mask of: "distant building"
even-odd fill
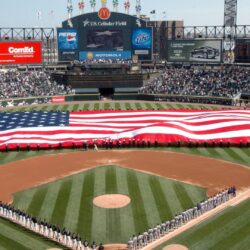
[[[147,21],[147,26],[153,28],[153,54],[156,60],[157,59],[166,59],[167,57],[167,41],[170,40],[180,39],[183,37],[183,33],[184,21],[177,20],[163,21],[165,20],[159,21],[150,21],[146,16],[142,18]]]

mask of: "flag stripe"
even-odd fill
[[[51,144],[81,142],[86,141],[118,140],[129,141],[127,140],[156,141],[163,143],[170,142],[186,142],[191,140],[201,142],[215,140],[230,141],[237,144],[237,143],[250,141],[250,110],[232,110],[210,111],[167,111],[109,111],[73,112],[69,113],[65,112],[32,112],[0,113],[0,146],[12,144]]]

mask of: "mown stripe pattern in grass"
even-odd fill
[[[175,182],[135,171],[112,166],[107,166],[94,169],[53,182],[18,194],[14,199],[14,203],[17,207],[26,201],[29,205],[27,210],[31,211],[39,217],[46,218],[48,221],[77,232],[84,238],[91,240],[99,240],[111,243],[114,242],[126,242],[131,234],[136,234],[145,230],[159,223],[163,220],[171,217],[176,212],[174,208],[181,210],[178,200],[172,198],[178,195],[168,196],[168,189],[163,188],[163,186],[170,186],[173,193]],[[131,202],[127,207],[119,209],[109,209],[107,210],[93,206],[93,197],[104,194],[114,194],[120,193],[127,195],[131,198]],[[198,191],[191,195],[193,200],[198,201],[202,198],[204,198],[205,192]],[[132,225],[123,228],[122,222],[126,216]],[[93,226],[98,227],[98,235],[96,235]],[[50,200],[53,196],[53,201],[46,204],[43,203]],[[82,186],[79,187],[72,183],[78,183]],[[190,186],[186,184],[179,184],[181,185]],[[37,199],[42,196],[41,200]]]
[[[205,250],[212,249],[218,250],[235,249],[243,249],[241,250],[249,249],[250,241],[250,198],[248,200],[238,205],[238,206],[229,208],[210,219],[192,228],[180,235],[156,248],[158,250],[164,249],[164,246],[171,244],[181,244],[187,246],[191,250],[196,250],[201,249]]]
[[[0,218],[0,249],[15,250],[31,250],[35,249],[38,250],[42,250],[50,248],[57,248],[66,249],[57,244],[35,234],[23,228],[4,219]]]

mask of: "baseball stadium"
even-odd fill
[[[0,249],[15,250],[58,250],[62,249],[85,250],[210,250],[250,250],[250,25],[237,25],[238,0],[224,0],[224,24],[220,26],[185,26],[183,20],[156,20],[154,6],[148,16],[142,13],[143,4],[140,0],[123,2],[102,0],[78,1],[66,0],[67,17],[58,28],[21,27],[0,28]],[[73,10],[77,3],[79,13],[73,16]],[[129,14],[134,3],[136,14]],[[86,4],[92,10],[85,13]],[[120,4],[124,10],[119,13]]]

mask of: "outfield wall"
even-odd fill
[[[222,105],[226,106],[249,107],[250,103],[246,100],[220,97],[202,96],[189,96],[179,95],[147,94],[140,94],[128,92],[115,92],[113,96],[112,100],[119,101],[137,101],[168,102],[193,103],[202,104]],[[8,107],[33,105],[44,104],[48,104],[55,103],[52,96],[46,96],[42,97],[17,98],[7,99],[0,100],[0,108]],[[61,104],[69,102],[94,101],[100,101],[101,97],[99,92],[94,93],[90,93],[70,95],[62,96],[64,100]]]

